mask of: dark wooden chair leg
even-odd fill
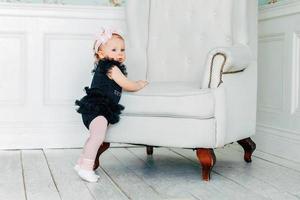
[[[197,148],[196,151],[197,156],[202,166],[202,179],[209,182],[210,178],[211,171],[216,162],[216,158],[213,149],[209,148]]]
[[[153,153],[153,146],[146,146],[146,149],[147,155],[152,155]]]
[[[95,170],[99,167],[100,163],[99,162],[99,158],[102,153],[109,148],[110,144],[110,143],[103,142],[101,146],[99,147],[95,160],[93,170]]]
[[[244,160],[249,163],[249,162],[253,161],[251,159],[252,154],[256,148],[256,144],[252,141],[250,137],[237,141],[239,145],[240,144],[243,147],[244,151]]]

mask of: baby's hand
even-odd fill
[[[143,88],[148,84],[149,84],[148,81],[144,80],[138,80],[137,82],[139,85],[141,90]]]

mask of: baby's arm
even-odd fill
[[[118,85],[122,87],[123,90],[133,92],[137,91],[141,89],[147,85],[149,83],[146,81],[141,80],[137,81],[132,81],[130,80],[125,76],[124,75],[118,67],[112,67],[108,72],[108,74],[107,74],[109,78],[114,80]]]

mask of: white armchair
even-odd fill
[[[256,43],[256,16],[257,2],[242,0],[147,0],[127,0],[126,12],[127,22],[127,44],[128,60],[127,64],[130,80],[146,79],[150,82],[145,88],[137,92],[123,92],[120,102],[125,106],[120,122],[109,127],[105,141],[99,149],[94,168],[99,167],[99,155],[108,148],[110,143],[122,143],[142,145],[147,146],[147,154],[153,154],[153,147],[176,147],[194,149],[202,167],[202,177],[205,181],[210,179],[210,172],[216,161],[213,149],[237,141],[245,150],[244,160],[251,163],[251,155],[255,149],[255,144],[249,137],[255,134],[256,112],[256,84],[257,78]]]

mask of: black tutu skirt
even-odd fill
[[[98,115],[102,115],[107,119],[108,123],[113,124],[117,123],[120,119],[120,115],[122,110],[124,110],[125,107],[122,105],[114,102],[106,95],[100,90],[96,88],[93,88],[85,87],[86,94],[82,99],[78,100],[75,101],[75,105],[79,105],[79,108],[75,110],[79,113],[84,114],[97,116]]]

